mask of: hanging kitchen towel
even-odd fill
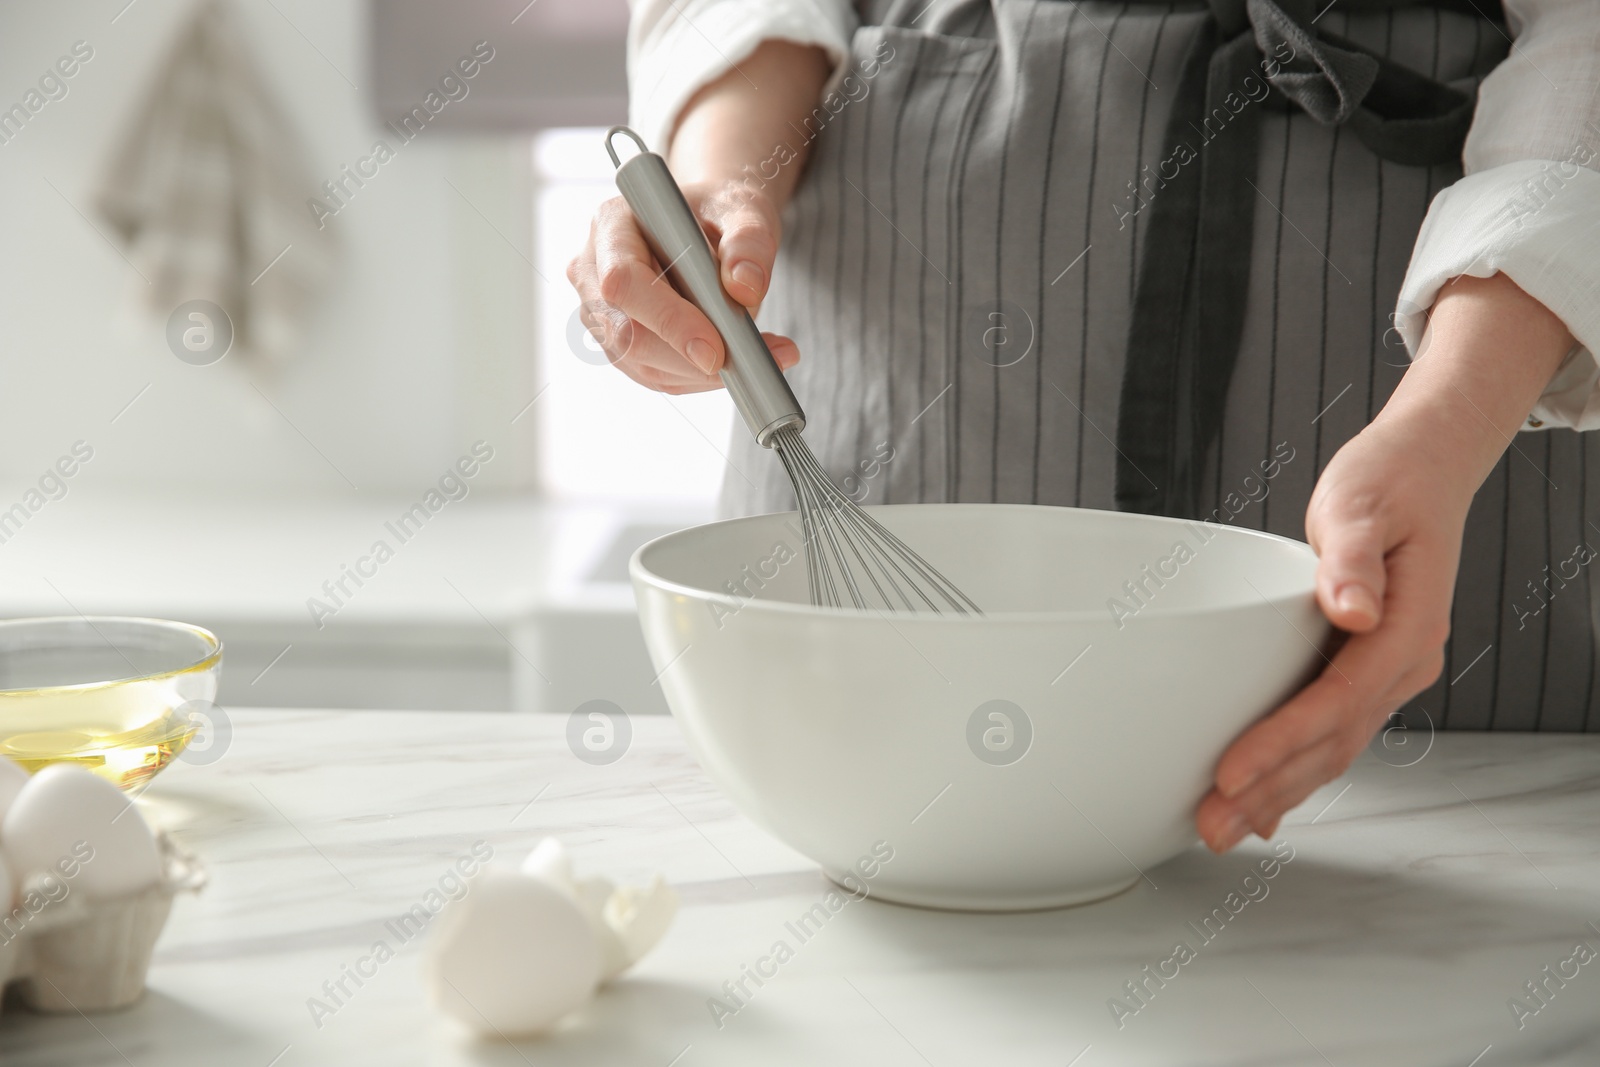
[[[96,205],[130,249],[130,257],[148,281],[141,300],[163,319],[184,302],[204,298],[224,308],[233,324],[235,350],[260,362],[279,363],[291,353],[332,258],[329,234],[315,226],[304,208],[305,190],[315,183],[304,174],[298,141],[250,58],[232,15],[221,0],[204,0],[157,71],[153,83],[100,184]]]

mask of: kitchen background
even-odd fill
[[[176,618],[212,628],[227,646],[219,704],[558,711],[601,697],[632,713],[664,711],[634,618],[625,560],[643,539],[710,515],[732,413],[724,394],[672,399],[637,388],[608,366],[574,321],[577,301],[563,274],[597,203],[615,193],[597,127],[624,120],[625,0],[373,0],[223,0],[193,34],[206,5],[190,0],[98,0],[68,5],[6,4],[0,14],[0,250],[0,615],[134,614]],[[174,312],[195,293],[164,292],[162,265],[183,257],[239,279],[222,306],[241,335],[279,313],[291,339],[277,348],[236,344],[217,362],[184,348],[185,329],[227,330]],[[130,242],[105,206],[116,199],[142,204],[146,229]],[[184,121],[222,100],[223,129]],[[255,241],[234,239],[241,220],[272,218]],[[475,52],[493,55],[464,80],[457,65]]]

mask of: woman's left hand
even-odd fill
[[[1307,538],[1320,557],[1315,588],[1319,604],[1333,625],[1351,634],[1315,681],[1232,743],[1217,767],[1214,787],[1196,813],[1200,834],[1215,851],[1227,850],[1252,831],[1269,838],[1283,814],[1344,771],[1393,712],[1440,676],[1466,512],[1475,486],[1464,484],[1449,456],[1428,456],[1429,443],[1408,441],[1376,422],[1348,443],[1333,457],[1316,486],[1307,514]]]
[[[1320,556],[1315,587],[1319,605],[1332,623],[1349,635],[1316,680],[1237,738],[1218,762],[1213,787],[1197,808],[1196,827],[1211,849],[1225,852],[1251,831],[1270,837],[1284,814],[1346,769],[1390,715],[1440,677],[1466,516],[1477,491],[1576,342],[1561,320],[1502,273],[1486,278],[1459,276],[1442,289],[1433,307],[1420,353],[1377,418],[1333,457],[1319,479],[1306,514],[1307,539]]]

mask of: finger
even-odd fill
[[[701,311],[675,291],[654,259],[626,203],[619,198],[602,205],[596,222],[594,239],[599,298],[644,326],[704,374],[715,373],[723,359],[723,344],[715,328]]]
[[[616,365],[625,374],[639,384],[654,391],[674,395],[714,390],[723,387],[720,379],[713,376],[682,376],[665,372],[656,367],[642,365],[635,363],[624,364],[620,362]]]
[[[1203,799],[1196,812],[1196,828],[1206,845],[1219,854],[1228,851],[1252,831],[1264,840],[1271,839],[1285,813],[1297,806],[1323,784],[1334,779],[1348,767],[1349,759],[1342,759],[1335,743],[1330,740],[1298,754],[1276,772],[1242,797],[1230,800],[1214,790]]]
[[[1264,840],[1271,838],[1284,814],[1296,807],[1320,787],[1345,772],[1360,747],[1352,749],[1343,738],[1329,737],[1320,743],[1297,753],[1238,797],[1228,799],[1215,790],[1208,794],[1196,812],[1196,827],[1205,843],[1215,852],[1226,852],[1253,830]]]
[[[800,353],[797,344],[789,338],[771,333],[763,333],[762,336],[774,358],[781,370],[787,371],[798,363],[800,359]]]
[[[617,309],[602,303],[580,305],[580,320],[604,351],[610,363],[649,388],[672,393],[702,391],[721,388],[723,384],[719,376],[704,374],[683,359],[681,355],[646,328],[632,321]]]
[[[681,395],[697,393],[715,390],[724,387],[719,379],[713,378],[709,380],[696,380],[664,385],[657,388],[656,391],[669,395]]]
[[[1222,796],[1214,790],[1203,799],[1196,812],[1195,823],[1197,831],[1208,848],[1219,855],[1231,849],[1251,831],[1250,823],[1234,802]]]
[[[613,366],[633,353],[636,342],[646,347],[662,343],[647,331],[640,333],[632,319],[623,311],[605,300],[602,295],[595,250],[595,236],[599,224],[592,224],[590,240],[584,251],[570,262],[567,268],[567,277],[581,298],[579,310],[580,321],[608,357]]]
[[[616,308],[602,302],[585,302],[579,309],[580,320],[605,353],[609,362],[637,380],[649,379],[648,385],[684,373],[697,378],[705,377],[683,360],[682,356],[646,328],[636,323]]]
[[[719,375],[702,375],[691,369],[688,374],[674,373],[675,368],[662,367],[665,384],[655,387],[664,392],[674,393],[683,392],[695,392],[719,388],[724,384]],[[763,337],[780,370],[787,371],[797,364],[800,358],[798,347],[792,339],[771,333],[763,333]],[[678,386],[681,388],[671,388],[667,386]]]
[[[1389,711],[1433,682],[1442,666],[1440,652],[1447,637],[1455,556],[1445,547],[1408,543],[1390,553],[1388,613],[1379,629],[1349,637],[1316,680],[1248,730],[1229,747],[1218,764],[1215,783],[1222,796],[1235,798],[1258,779],[1299,751],[1354,723],[1369,736]]]
[[[719,374],[706,374],[684,360],[680,354],[646,327],[631,320],[617,309],[603,303],[585,304],[580,309],[580,318],[616,366],[640,383],[663,392],[696,392],[722,388],[724,384]],[[800,358],[798,347],[792,339],[769,332],[762,335],[780,370],[787,371],[797,364]]]
[[[1301,804],[1319,788],[1343,774],[1371,737],[1358,731],[1353,737],[1330,738],[1322,743],[1297,754],[1273,772],[1265,776],[1250,790],[1230,802],[1251,829],[1266,839],[1286,813]]]
[[[1385,552],[1388,546],[1385,542],[1386,529],[1378,517],[1368,514],[1328,513],[1324,511],[1316,516],[1318,563],[1316,579],[1318,601],[1324,613],[1335,626],[1353,633],[1369,632],[1381,622],[1386,586]]]
[[[779,243],[780,222],[769,201],[761,197],[746,198],[731,196],[710,206],[717,232],[716,247],[721,267],[721,281],[730,296],[748,308],[756,308],[766,295]]]
[[[1253,725],[1230,745],[1217,764],[1215,783],[1220,797],[1232,799],[1252,787],[1261,777],[1299,752],[1318,744],[1342,727],[1363,699],[1350,676],[1352,649],[1359,641],[1371,641],[1370,637],[1353,638],[1311,684],[1305,687],[1279,708]],[[1378,684],[1387,686],[1388,674]]]
[[[614,365],[627,356],[636,339],[634,323],[619,310],[597,300],[584,299],[579,308],[579,319],[590,336],[602,350],[610,363]]]
[[[692,370],[687,375],[664,372],[664,378],[668,379],[667,384],[656,387],[660,391],[673,394],[705,391],[724,387],[724,383],[719,375],[702,375]],[[781,372],[789,370],[799,361],[800,357],[797,345],[790,339],[773,334],[762,334]]]
[[[624,354],[613,358],[613,364],[636,382],[653,390],[674,395],[722,388],[721,376],[703,374],[646,328],[630,322],[630,342]]]

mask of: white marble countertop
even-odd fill
[[[175,764],[148,791],[145,809],[204,857],[213,880],[202,894],[179,900],[159,947],[145,1000],[122,1014],[39,1017],[12,1003],[0,1015],[0,1059],[9,1067],[391,1065],[931,1065],[1425,1065],[1594,1064],[1600,1061],[1600,959],[1570,964],[1579,941],[1600,952],[1600,737],[1442,735],[1414,766],[1393,767],[1371,755],[1292,814],[1279,833],[1290,860],[1207,943],[1190,926],[1226,903],[1269,850],[1257,841],[1219,859],[1196,847],[1118,898],[1077,909],[1009,916],[961,915],[853,901],[802,945],[786,928],[828,890],[812,865],[742,819],[698,771],[669,719],[634,719],[631,750],[612,766],[587,766],[567,750],[564,718],[536,716],[236,710],[230,748],[212,765]],[[472,1041],[428,1009],[418,977],[421,940],[399,943],[383,924],[418,901],[478,839],[513,864],[547,833],[571,844],[581,871],[626,880],[659,868],[681,889],[684,907],[662,945],[557,1036],[514,1044]],[[795,953],[719,1029],[707,1002],[782,939]],[[382,937],[397,953],[317,1025],[308,1002]],[[1182,940],[1194,955],[1119,1028],[1107,1004],[1148,965],[1159,966]],[[1520,1029],[1508,1002],[1519,995],[1530,1010]],[[1547,983],[1542,1007],[1523,987],[1530,979]]]

